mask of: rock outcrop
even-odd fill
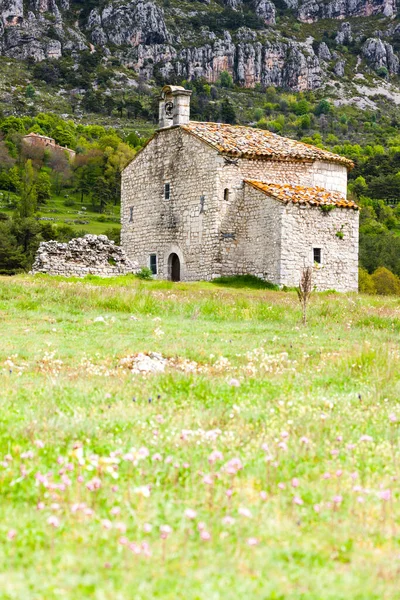
[[[127,258],[125,251],[105,236],[87,235],[83,238],[76,238],[67,243],[60,243],[55,241],[45,242],[40,244],[32,269],[32,274],[41,273],[52,275],[83,277],[87,275],[95,275],[106,277],[129,274],[138,272],[138,266]]]
[[[398,35],[396,24],[391,22],[396,13],[396,0],[284,0],[278,3],[271,0],[218,0],[219,10],[224,7],[221,19],[225,18],[231,29],[223,31],[220,23],[215,23],[216,0],[191,0],[179,6],[157,0],[92,0],[88,8],[83,1],[61,0],[0,0],[0,54],[22,60],[32,58],[36,61],[59,58],[67,54],[76,59],[78,68],[79,52],[86,49],[103,51],[104,63],[114,56],[146,80],[160,76],[168,80],[204,77],[211,83],[216,82],[222,71],[228,71],[236,83],[250,88],[258,84],[268,86],[272,85],[297,91],[318,89],[334,72],[339,78],[344,75],[344,46],[351,46],[373,69],[386,68],[389,74],[398,74],[398,58],[390,42]],[[342,19],[383,15],[388,20],[380,22],[381,32],[371,32],[371,36],[364,44],[363,29],[344,21],[338,31],[336,23],[327,38],[321,39],[321,33],[316,30],[316,39],[288,36],[276,16],[286,10],[291,10],[291,18],[307,23],[312,23],[321,19]]]
[[[399,71],[399,59],[395,54],[392,46],[378,38],[369,38],[363,46],[362,51],[365,58],[371,67],[376,70],[382,68],[386,69],[389,74],[397,74]]]

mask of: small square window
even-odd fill
[[[152,271],[153,275],[157,275],[157,270],[158,272],[157,265],[157,255],[155,254],[151,254],[149,258],[150,258],[149,260],[150,270]]]
[[[313,257],[314,263],[316,263],[321,264],[322,260],[322,252],[321,248],[313,248]]]
[[[129,222],[133,222],[133,207],[130,207]]]
[[[164,187],[164,196],[165,200],[169,200],[170,199],[170,195],[171,187],[170,183],[166,183]]]

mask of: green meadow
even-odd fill
[[[173,600],[392,600],[400,597],[400,482],[399,478],[400,374],[400,298],[329,293],[313,294],[307,327],[301,325],[301,310],[295,293],[208,283],[145,282],[131,276],[107,280],[19,276],[0,279],[0,600],[127,600],[164,599]]]

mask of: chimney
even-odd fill
[[[193,92],[178,86],[165,86],[162,91],[160,98],[159,111],[159,125],[160,129],[187,124],[190,120],[190,98]]]

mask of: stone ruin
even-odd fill
[[[45,242],[40,244],[32,269],[31,274],[42,273],[52,275],[83,277],[87,275],[95,275],[103,277],[110,277],[135,273],[139,271],[138,265],[130,260],[123,249],[110,240],[104,235],[86,235],[82,238],[76,238],[67,243],[60,243],[55,241]]]

